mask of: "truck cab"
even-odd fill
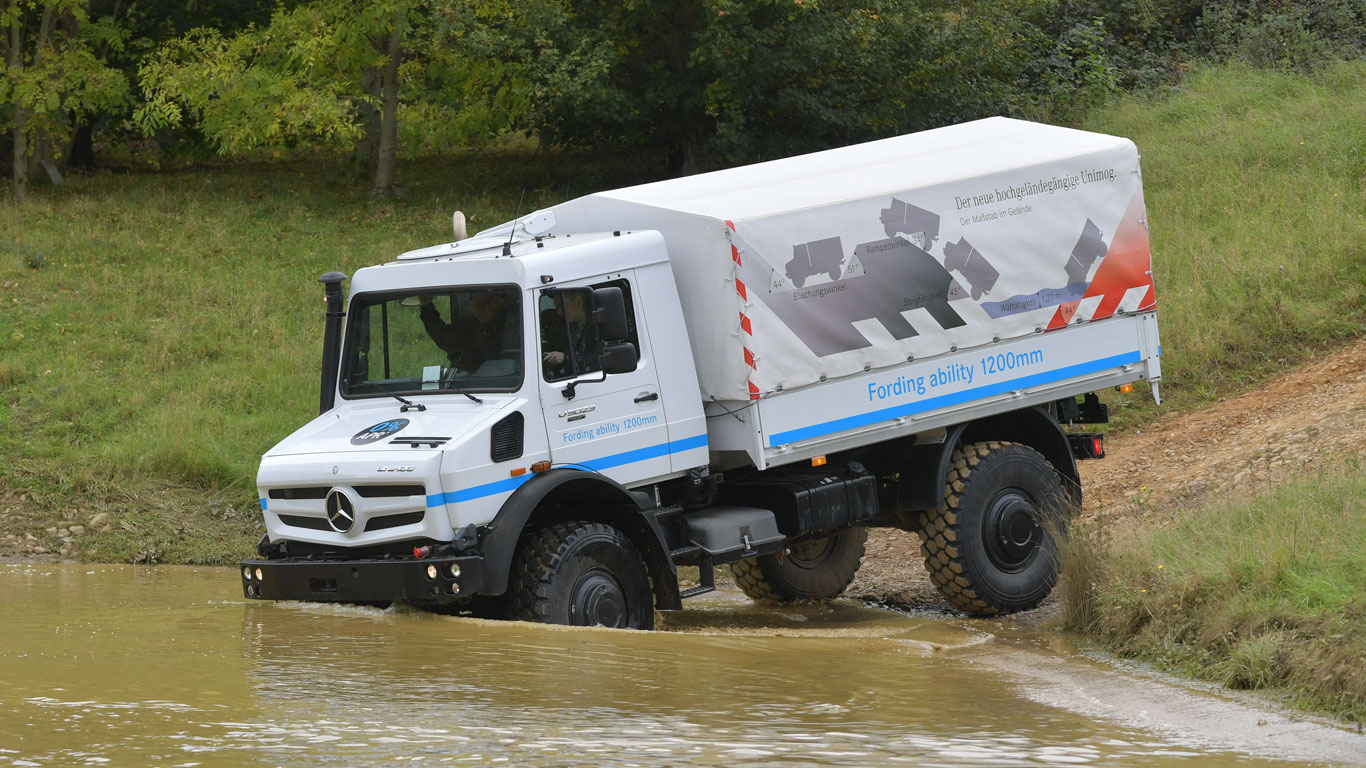
[[[351,282],[332,407],[264,454],[257,485],[268,534],[262,548],[316,559],[341,553],[426,550],[441,552],[492,523],[511,495],[533,478],[558,468],[586,471],[621,488],[662,483],[708,465],[705,423],[691,356],[676,352],[689,346],[663,240],[656,232],[616,233],[572,237],[468,240],[404,254],[392,262],[359,270]],[[463,580],[442,584],[444,594],[409,595],[411,599],[462,596],[483,583],[478,562],[465,558]],[[312,576],[314,592],[345,587],[334,578]],[[620,329],[603,320],[615,313]]]

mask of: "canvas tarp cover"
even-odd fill
[[[666,238],[705,399],[744,400],[856,373],[1050,330],[1155,306],[1137,148],[1126,139],[1003,118],[993,118],[814,154],[590,195],[555,206],[555,233],[656,229]]]

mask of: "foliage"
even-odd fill
[[[1010,83],[1002,74],[1015,68],[1024,55],[1006,24],[1014,24],[1009,14],[982,3],[981,13],[964,14],[930,5],[842,0],[644,0],[607,4],[590,0],[535,0],[489,8],[484,17],[494,30],[493,53],[519,69],[530,90],[531,106],[520,123],[551,144],[570,146],[620,146],[667,159],[672,170],[692,172],[709,165],[775,157],[974,118],[1001,111],[1009,101]]]
[[[12,134],[16,201],[24,200],[28,167],[40,160],[61,159],[69,143],[74,124],[99,111],[117,108],[128,99],[128,83],[122,73],[106,64],[99,53],[122,48],[128,36],[112,17],[91,17],[88,3],[78,0],[14,0],[0,10],[0,47],[6,67],[0,79],[0,130],[7,130]]]
[[[202,129],[221,153],[229,154],[264,145],[320,144],[337,148],[353,143],[363,132],[356,105],[367,97],[360,84],[364,69],[383,64],[382,54],[374,50],[366,36],[375,27],[381,35],[393,14],[402,10],[383,2],[361,4],[368,13],[344,14],[356,9],[321,3],[278,9],[267,26],[249,28],[229,38],[213,28],[198,28],[168,43],[140,68],[139,79],[147,100],[134,116],[146,133],[177,127],[188,117]]]
[[[1256,66],[1286,68],[1304,72],[1310,71],[1331,60],[1359,56],[1366,48],[1366,3],[1361,0],[1311,0],[1307,2],[1287,3],[1276,0],[1218,0],[1209,5],[1202,16],[1201,25],[1210,54],[1224,58],[1233,57]]]
[[[471,22],[466,7],[407,0],[369,0],[343,5],[320,1],[279,8],[264,27],[252,26],[230,37],[210,28],[197,29],[163,46],[140,69],[140,82],[148,100],[134,115],[142,130],[148,134],[193,123],[223,155],[265,146],[348,147],[365,138],[371,144],[363,160],[366,164],[383,163],[368,155],[385,147],[384,125],[396,119],[403,129],[392,128],[411,156],[453,145],[477,145],[501,129],[520,104],[492,66],[478,61],[460,46]]]

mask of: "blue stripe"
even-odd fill
[[[428,505],[433,507],[432,498],[443,499],[439,503],[455,503],[514,491],[534,475],[526,474],[520,476],[429,497]]]
[[[773,434],[769,438],[768,443],[770,447],[840,432],[901,417],[933,410],[1019,389],[1058,381],[1139,361],[1143,358],[1140,352],[1136,351],[1084,363],[922,400]]]
[[[260,500],[260,505],[263,512],[267,510],[267,499],[263,496]]]
[[[693,437],[611,455],[569,466],[581,467],[588,470],[596,471],[708,446],[706,433]],[[447,503],[456,503],[514,491],[534,475],[523,475],[518,477],[493,482],[443,494],[435,494],[427,496],[427,506],[432,507]]]

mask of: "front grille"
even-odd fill
[[[364,485],[352,486],[359,496],[366,498],[378,498],[420,496],[425,495],[425,487],[421,485],[406,484],[408,485]]]
[[[403,526],[422,522],[425,516],[425,511],[420,511],[390,515],[372,518],[367,521],[364,530],[367,532]]]
[[[288,526],[315,530],[326,531],[331,529],[326,519],[322,518],[282,514],[278,516],[282,523]]]
[[[524,415],[519,411],[511,414],[498,422],[491,430],[491,459],[495,462],[499,462],[519,458],[523,452]]]
[[[283,488],[270,489],[268,498],[290,500],[300,500],[321,499],[325,498],[330,488],[326,486],[317,486],[313,487]]]

